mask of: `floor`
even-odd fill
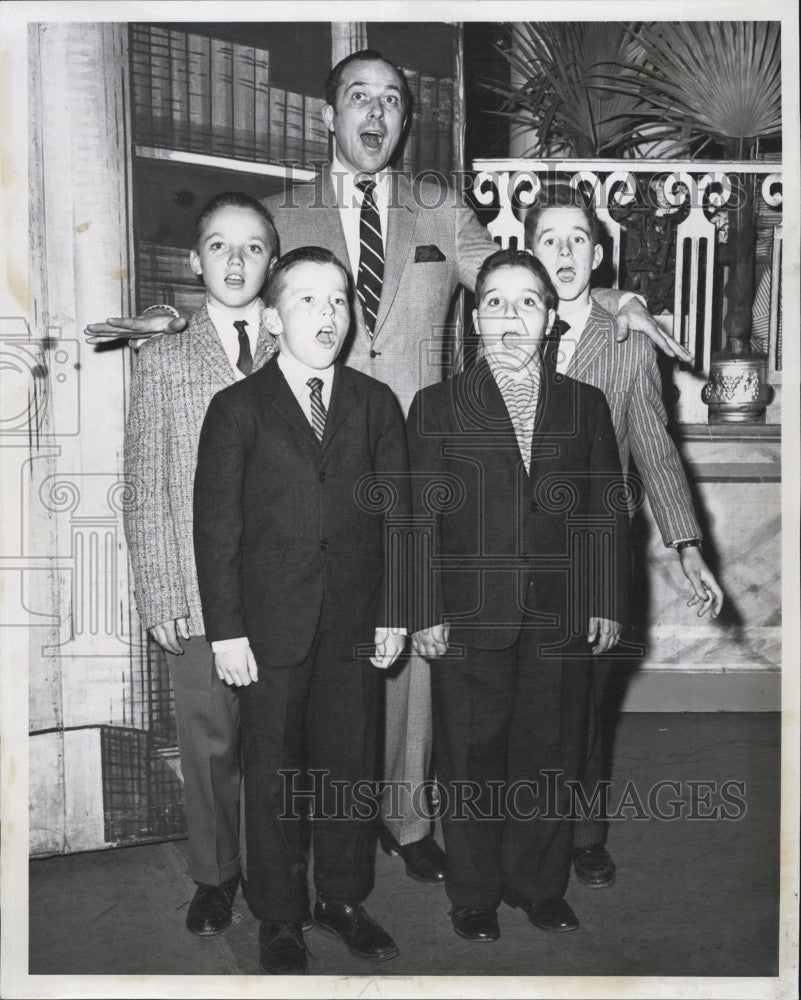
[[[635,976],[748,977],[777,975],[779,930],[779,715],[769,714],[630,714],[620,718],[614,756],[612,804],[620,803],[621,818],[612,821],[607,844],[619,868],[615,887],[592,890],[572,881],[566,896],[582,922],[577,933],[547,934],[532,928],[522,911],[500,908],[502,939],[489,945],[459,940],[451,929],[445,891],[410,881],[398,859],[378,855],[375,888],[366,910],[392,933],[400,949],[399,958],[378,967],[351,957],[339,942],[314,929],[306,934],[312,974],[365,976]],[[184,874],[184,841],[30,861],[29,974],[258,975],[257,922],[237,895],[233,924],[224,935],[204,940],[186,933],[183,922],[193,885]]]

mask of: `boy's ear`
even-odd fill
[[[193,272],[197,275],[202,275],[202,268],[199,256],[194,250],[190,250],[190,266]]]
[[[596,269],[600,264],[603,257],[603,247],[600,243],[596,243],[593,249],[593,253],[592,270]]]
[[[270,334],[274,336],[279,336],[283,331],[283,326],[277,308],[266,306],[263,312],[263,324]]]

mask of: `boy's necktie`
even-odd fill
[[[233,324],[238,333],[239,351],[239,355],[236,364],[237,368],[246,376],[252,374],[253,363],[248,336],[246,332],[247,321],[241,320],[237,320]]]
[[[379,212],[374,200],[375,182],[371,180],[362,180],[355,185],[364,193],[360,217],[360,255],[356,287],[357,293],[362,305],[366,324],[371,338],[375,331],[384,271],[384,251]]]
[[[307,384],[310,389],[311,411],[311,421],[314,432],[319,441],[322,441],[324,430],[327,412],[322,400],[322,393],[323,381],[318,377],[312,377],[307,380]]]

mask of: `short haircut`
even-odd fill
[[[270,256],[274,257],[278,254],[279,240],[276,228],[272,217],[268,210],[256,199],[244,193],[236,191],[229,191],[213,196],[203,207],[195,222],[193,242],[193,249],[197,252],[200,246],[205,225],[211,215],[218,210],[229,207],[233,207],[251,210],[261,218],[265,225],[267,233]]]
[[[565,184],[554,184],[540,189],[525,217],[524,221],[526,246],[533,249],[534,238],[540,217],[545,210],[553,208],[578,208],[584,216],[588,226],[591,240],[594,245],[598,242],[599,225],[593,204],[585,196],[582,192]]]
[[[357,61],[380,61],[385,63],[393,69],[399,78],[404,114],[409,114],[413,104],[413,98],[405,75],[402,70],[380,52],[374,49],[364,49],[350,54],[338,62],[330,71],[325,82],[324,91],[326,103],[335,108],[338,91],[344,69],[351,63]]]
[[[558,295],[544,266],[537,258],[527,251],[508,248],[498,251],[487,258],[481,267],[476,278],[475,291],[476,308],[478,309],[487,284],[492,273],[504,267],[522,267],[529,271],[539,279],[544,291],[543,301],[548,309],[556,310],[559,302]]]
[[[344,277],[349,303],[351,298],[351,282],[348,270],[336,256],[327,249],[317,246],[303,246],[290,251],[279,258],[269,275],[264,297],[266,307],[276,308],[285,284],[286,276],[292,268],[306,262],[318,264],[331,264],[338,268]]]

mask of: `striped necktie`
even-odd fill
[[[246,376],[252,374],[253,363],[248,336],[246,330],[248,322],[243,320],[237,320],[233,324],[238,333],[239,351],[239,355],[236,364],[237,368]]]
[[[379,211],[374,200],[375,182],[371,180],[362,180],[355,185],[364,193],[360,217],[360,256],[356,286],[356,290],[362,306],[366,325],[370,336],[374,336],[384,272],[384,250]]]
[[[307,380],[307,384],[310,390],[311,412],[311,421],[314,432],[319,441],[322,441],[327,413],[322,400],[322,393],[323,381],[318,377],[312,377]]]

